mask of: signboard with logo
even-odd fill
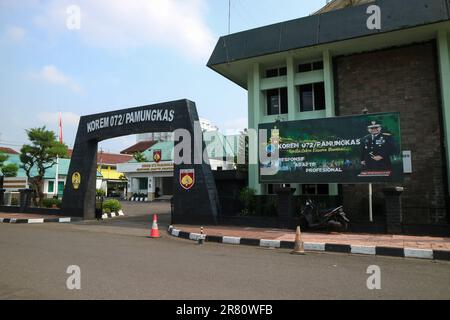
[[[263,145],[267,157],[260,158],[260,183],[297,183],[308,184],[341,183],[349,184],[364,183],[403,182],[403,158],[401,150],[400,118],[398,113],[381,113],[357,116],[339,117],[299,121],[279,122],[259,125],[259,129],[266,129],[267,141],[260,141]],[[278,150],[278,159],[275,155]]]

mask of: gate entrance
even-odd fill
[[[81,117],[77,133],[63,198],[62,206],[63,214],[88,219],[95,219],[95,211],[97,152],[98,143],[104,140],[132,134],[159,132],[172,132],[177,129],[185,129],[192,138],[190,142],[191,155],[182,155],[183,159],[189,159],[180,164],[175,161],[173,183],[173,204],[172,223],[188,223],[217,224],[218,213],[220,206],[216,187],[211,168],[204,155],[201,164],[197,164],[194,154],[197,149],[194,139],[194,123],[199,121],[195,103],[188,100],[180,100],[169,102],[91,115]],[[186,140],[175,141],[175,151],[179,143],[187,144]],[[202,138],[202,153],[206,148]]]

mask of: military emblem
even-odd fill
[[[160,162],[162,158],[162,154],[161,150],[154,150],[153,153],[153,160],[157,163],[159,163]]]
[[[74,189],[77,190],[78,190],[79,187],[81,183],[81,174],[79,172],[75,172],[74,174],[73,172],[72,179],[72,184]]]
[[[192,188],[195,183],[195,169],[181,169],[179,175],[179,181],[181,186],[186,190],[188,190]]]

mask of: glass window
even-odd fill
[[[314,110],[325,110],[325,93],[324,84],[322,81],[321,83],[317,83],[313,84],[314,92]]]
[[[139,178],[139,189],[142,190],[146,190],[148,187],[148,178]]]
[[[302,194],[305,195],[328,195],[329,193],[329,185],[327,184],[317,184],[319,185],[312,184],[308,184],[306,185],[302,185]]]
[[[267,115],[287,114],[288,112],[287,88],[282,88],[278,89],[271,89],[266,91],[267,107]]]
[[[299,87],[300,103],[300,111],[305,112],[319,110],[324,110],[326,106],[325,105],[325,95],[324,82],[302,85]]]
[[[298,67],[298,73],[307,72],[319,70],[323,70],[323,61],[316,61],[316,62],[301,64]]]
[[[54,193],[54,181],[48,181],[48,187],[47,192],[50,193]]]
[[[286,76],[287,74],[287,69],[286,67],[283,67],[279,68],[275,68],[266,70],[266,78],[271,78],[281,76]]]
[[[305,85],[301,85],[300,88],[300,111],[303,112],[312,111],[314,110],[313,101],[313,86],[312,84],[309,84]]]

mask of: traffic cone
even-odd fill
[[[291,254],[304,255],[305,253],[304,248],[304,244],[301,238],[301,233],[300,226],[298,226],[296,232],[295,241],[295,245],[294,249],[291,253]]]
[[[158,228],[157,220],[157,216],[155,213],[153,216],[153,222],[150,235],[150,238],[160,238],[160,236]]]

